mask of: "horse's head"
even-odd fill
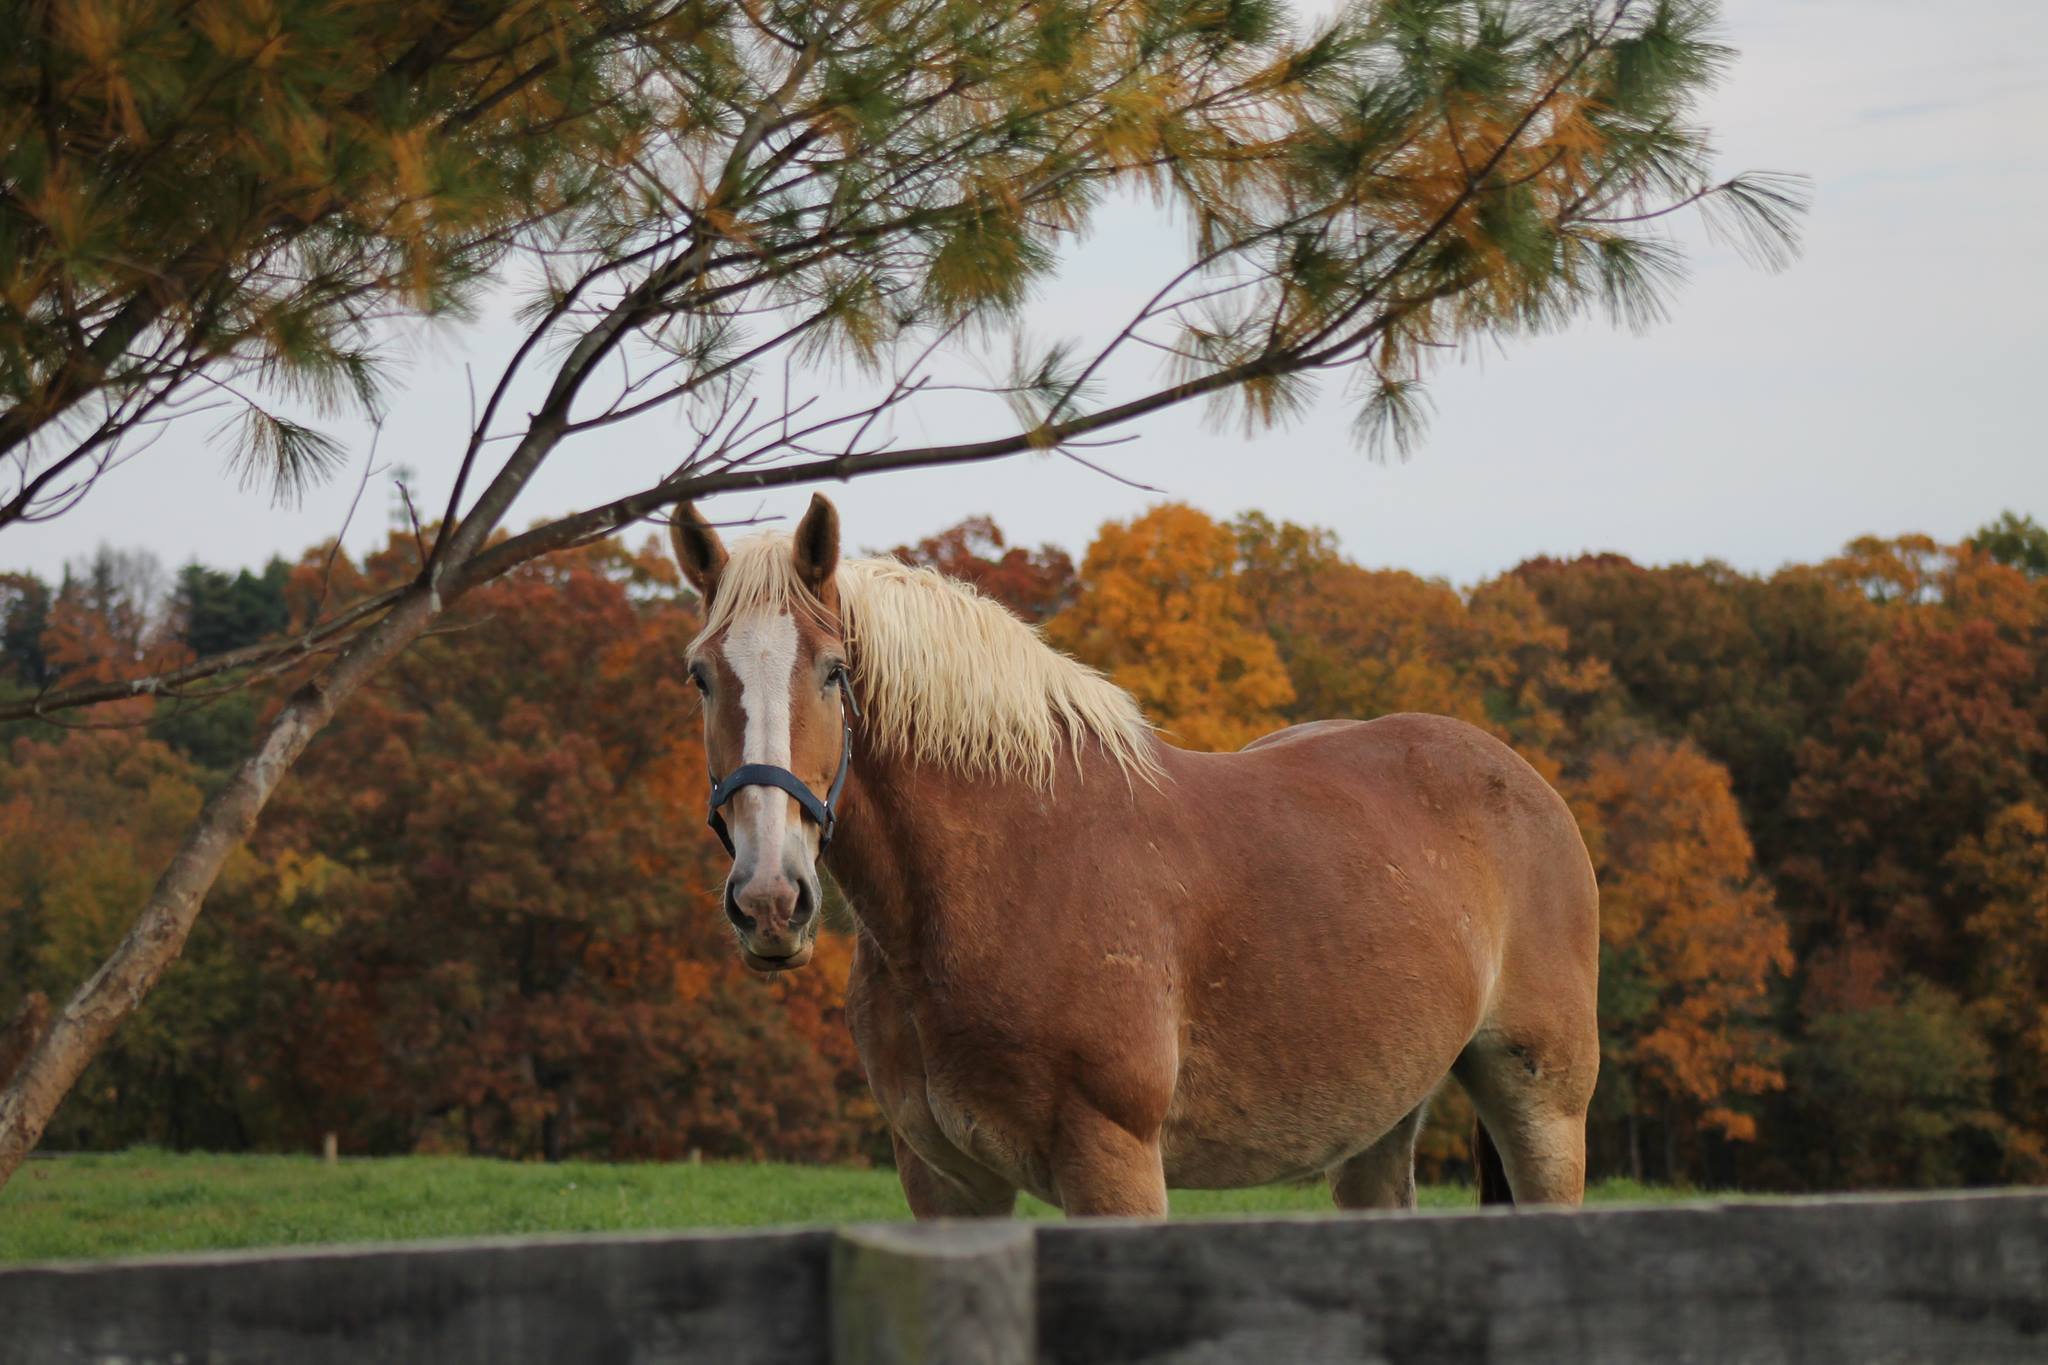
[[[822,903],[817,867],[850,751],[851,698],[835,577],[838,560],[838,520],[831,502],[815,495],[783,557],[762,563],[743,555],[745,574],[736,571],[714,529],[692,507],[680,507],[672,523],[674,547],[684,573],[705,600],[708,623],[689,651],[689,672],[703,696],[705,739],[714,785],[712,815],[734,858],[724,891],[724,909],[737,931],[744,960],[757,971],[789,970],[811,958]]]

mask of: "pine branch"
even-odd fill
[[[407,589],[397,588],[358,601],[328,620],[295,634],[242,647],[170,669],[138,677],[49,688],[30,698],[0,701],[0,721],[46,719],[59,712],[145,696],[171,695],[185,685],[245,668],[264,670],[261,676],[270,676],[279,664],[289,665],[300,661],[317,647],[331,648],[349,632],[393,605]],[[252,676],[240,686],[260,680]]]

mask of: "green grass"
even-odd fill
[[[733,1227],[902,1220],[910,1217],[893,1172],[764,1164],[616,1165],[577,1162],[551,1166],[447,1157],[348,1159],[331,1166],[311,1157],[183,1154],[138,1151],[30,1160],[0,1194],[0,1261],[117,1256],[218,1249],[489,1235]],[[1332,1207],[1320,1184],[1231,1191],[1174,1192],[1172,1206],[1176,1218],[1327,1211]],[[1610,1181],[1588,1194],[1607,1203],[1673,1199],[1675,1192]],[[1433,1185],[1420,1193],[1424,1209],[1469,1209],[1475,1202],[1469,1188]],[[1057,1217],[1057,1212],[1028,1197],[1019,1206],[1024,1217]]]

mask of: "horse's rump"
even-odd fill
[[[1167,1144],[1187,1154],[1174,1176],[1185,1183],[1236,1183],[1327,1168],[1372,1143],[1420,1105],[1481,1035],[1498,1035],[1517,1057],[1559,1069],[1586,1070],[1597,955],[1596,895],[1584,846],[1565,804],[1513,750],[1470,726],[1438,717],[1402,715],[1371,722],[1325,722],[1272,735],[1235,755],[1170,754],[1161,798],[1197,825],[1206,886],[1174,911],[1185,979],[1182,1064]],[[1220,1151],[1216,1133],[1245,1112],[1268,1116],[1248,1150]]]

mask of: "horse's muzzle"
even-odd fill
[[[795,970],[808,964],[814,954],[814,941],[806,938],[791,955],[783,957],[765,957],[755,953],[742,944],[740,950],[744,964],[756,972],[771,973]]]
[[[743,958],[751,969],[767,972],[789,970],[805,965],[811,959],[817,923],[818,889],[809,878],[800,877],[757,887],[754,883],[737,893],[729,881],[725,889],[725,910],[737,933]]]

